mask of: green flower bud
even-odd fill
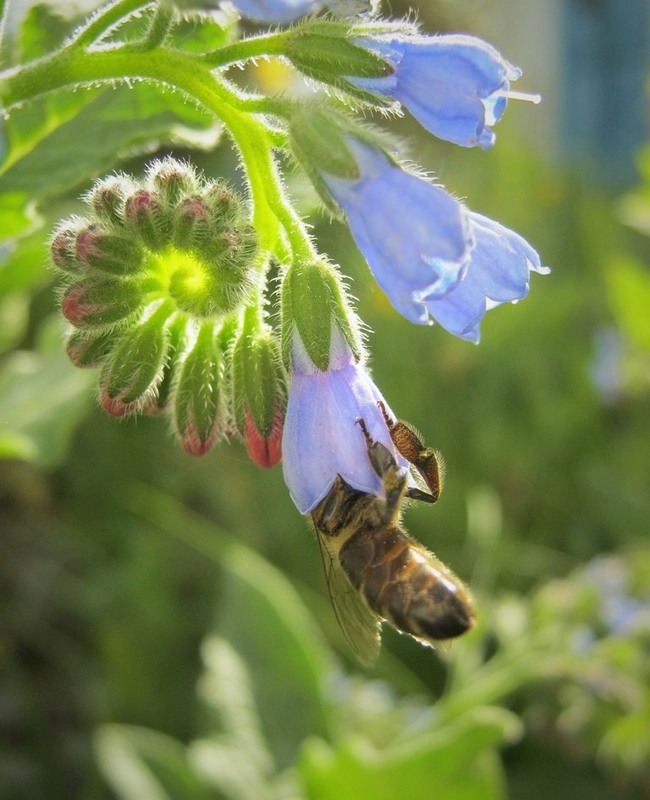
[[[85,265],[117,276],[134,274],[142,270],[144,253],[135,239],[104,231],[97,225],[89,225],[86,229],[82,230],[77,237],[76,244],[76,251],[80,262]]]
[[[109,228],[113,226],[120,227],[124,222],[124,210],[126,198],[133,193],[135,189],[133,180],[125,175],[113,175],[98,181],[83,198],[90,206],[99,221]]]
[[[224,388],[224,356],[220,348],[213,323],[206,322],[200,327],[194,344],[187,354],[179,369],[173,400],[173,423],[180,443],[187,452],[197,456],[206,454],[226,430],[226,398]]]
[[[144,292],[136,281],[109,279],[72,285],[64,294],[61,301],[61,309],[67,320],[76,327],[82,329],[102,328],[125,322],[134,317],[139,310],[144,298]]]
[[[213,181],[208,183],[203,194],[204,199],[210,210],[211,220],[216,227],[230,227],[246,223],[246,210],[239,195],[232,190],[223,181]]]
[[[68,337],[66,344],[66,352],[73,364],[79,368],[87,369],[99,367],[105,360],[114,348],[119,337],[119,333],[112,331],[105,332],[93,337],[81,331],[73,331]]]
[[[114,416],[125,416],[141,409],[149,397],[154,394],[162,378],[168,339],[166,322],[171,312],[169,305],[163,304],[146,320],[124,332],[110,357],[105,363],[100,380],[102,408]]]
[[[318,369],[325,371],[329,363],[332,322],[338,326],[358,361],[363,350],[359,333],[357,319],[348,299],[339,274],[335,267],[322,260],[306,262],[297,262],[288,268],[283,278],[281,296],[282,330],[282,349],[284,362],[288,369],[290,362],[292,334],[295,326],[310,358]]]
[[[232,392],[236,425],[245,442],[250,457],[258,466],[273,467],[281,458],[281,438],[286,402],[286,380],[278,344],[268,329],[261,330],[256,325],[250,332],[245,325],[233,348],[232,357]]]
[[[182,248],[191,248],[201,244],[209,238],[212,228],[210,210],[207,204],[201,197],[195,196],[185,197],[178,205],[175,212],[173,239],[176,246]]]
[[[179,161],[171,157],[167,157],[161,160],[154,161],[148,168],[146,174],[146,181],[160,197],[163,204],[168,207],[174,207],[186,197],[198,194],[200,187],[198,177],[193,167],[189,163]]]

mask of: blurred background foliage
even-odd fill
[[[140,173],[147,157],[160,152],[192,157],[206,172],[237,179],[236,164],[209,119],[168,92],[137,86],[50,96],[11,115],[0,138],[0,488],[0,798],[59,800],[264,800],[268,799],[491,800],[546,797],[632,800],[650,795],[650,469],[650,147],[638,152],[635,184],[622,188],[570,160],[556,158],[526,129],[546,108],[514,107],[499,126],[497,146],[491,153],[461,151],[423,136],[409,120],[402,120],[414,157],[474,208],[502,221],[532,241],[554,272],[546,279],[534,277],[530,298],[487,315],[479,348],[452,338],[442,330],[412,327],[394,313],[374,283],[344,228],[316,217],[320,245],[350,274],[362,317],[370,324],[374,377],[394,409],[445,454],[446,488],[437,507],[408,510],[407,528],[467,580],[476,595],[480,625],[450,650],[434,653],[385,630],[382,656],[374,669],[362,673],[353,663],[327,600],[316,543],[288,498],[280,470],[256,470],[239,444],[226,445],[199,461],[179,451],[159,418],[116,421],[96,409],[89,376],[67,364],[61,345],[63,325],[55,313],[56,291],[46,262],[46,239],[54,221],[79,209],[78,197],[98,175],[116,167]],[[13,29],[9,62],[42,53],[76,21],[35,5]],[[420,5],[428,30],[471,28],[474,15],[509,3],[445,2]],[[247,77],[280,85],[287,77],[272,64]],[[310,214],[312,197],[292,174],[289,186]],[[206,26],[199,35],[217,43],[220,30]],[[596,14],[606,0],[588,5]]]

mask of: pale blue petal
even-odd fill
[[[376,53],[393,67],[393,73],[385,78],[365,79],[349,77],[351,82],[363,89],[392,97],[404,105],[425,128],[440,138],[467,147],[479,146],[487,150],[493,145],[495,136],[490,127],[498,121],[505,110],[510,82],[520,76],[521,72],[504,60],[497,50],[479,38],[466,35],[452,34],[440,36],[392,37],[361,37],[354,42]]]
[[[400,465],[406,470],[408,464],[396,452],[377,400],[386,403],[365,368],[351,360],[340,369],[294,373],[290,386],[283,436],[283,474],[293,500],[301,514],[308,514],[329,492],[338,474],[351,486],[362,491],[379,495],[383,490],[382,482],[372,467],[368,456],[366,439],[357,420],[362,417],[373,440],[382,442],[393,454]]]
[[[544,274],[549,270],[541,266],[539,255],[523,238],[513,231],[486,217],[470,212],[470,217],[475,244],[464,278],[443,297],[423,297],[427,309],[433,319],[454,335],[473,342],[479,342],[479,324],[486,312],[504,302],[516,302],[528,294],[530,272],[535,271]]]
[[[422,304],[417,301],[417,294],[445,293],[461,279],[472,242],[466,213],[461,204],[441,188],[402,170],[377,149],[357,140],[349,140],[350,147],[357,160],[360,175],[356,181],[323,173],[323,179],[332,196],[345,212],[354,239],[367,261],[374,276],[399,311],[412,321],[426,323],[427,319]]]

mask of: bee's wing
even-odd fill
[[[330,537],[316,531],[325,573],[327,586],[337,620],[353,652],[362,665],[369,666],[375,662],[379,654],[381,643],[381,625],[378,619],[367,607],[358,592],[351,584],[341,566],[337,552]]]

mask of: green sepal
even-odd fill
[[[357,139],[381,150],[390,158],[387,152],[398,148],[398,144],[392,136],[366,123],[360,123],[357,119],[326,102],[298,106],[289,120],[289,136],[292,152],[307,174],[329,211],[340,219],[343,214],[331,195],[322,177],[323,173],[353,181],[358,180],[360,176],[358,164],[348,144],[348,139]]]
[[[347,29],[340,35],[334,35],[342,26],[321,26],[316,31],[313,26],[306,29],[297,28],[287,36],[288,45],[284,53],[301,72],[312,78],[316,74],[325,76],[324,80],[337,85],[344,76],[351,76],[363,78],[380,78],[389,76],[393,72],[393,68],[376,54],[352,42],[347,36]]]
[[[187,354],[180,367],[174,389],[173,408],[173,422],[178,436],[184,448],[195,455],[202,455],[210,449],[223,431],[225,419],[224,374],[224,356],[219,346],[214,324],[210,322],[201,324],[195,342]]]
[[[285,273],[282,285],[282,354],[285,365],[289,368],[291,363],[291,346],[294,327],[301,339],[307,353],[314,364],[320,370],[325,371],[329,366],[332,322],[338,326],[356,358],[361,358],[362,348],[355,314],[350,305],[337,269],[324,260],[304,262],[295,262]]]
[[[114,404],[123,407],[123,413],[128,413],[141,405],[155,390],[162,377],[168,343],[167,320],[172,311],[168,304],[163,304],[147,319],[136,326],[123,332],[111,357],[105,364],[100,381],[102,388],[102,404],[107,411],[107,405]]]
[[[182,314],[176,314],[171,320],[168,326],[168,344],[160,381],[155,395],[147,404],[144,410],[149,414],[159,414],[166,410],[171,401],[174,386],[177,379],[183,352],[186,345],[188,335],[187,331],[188,325],[187,317]]]
[[[280,348],[270,329],[256,325],[252,331],[245,324],[233,348],[231,365],[232,389],[236,425],[241,434],[245,436],[245,414],[247,408],[251,414],[257,430],[263,438],[270,435],[276,423],[278,412],[284,410],[286,399],[285,373],[282,364]]]

